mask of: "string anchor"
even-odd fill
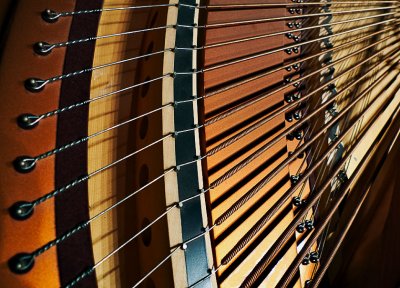
[[[19,156],[13,161],[13,165],[16,171],[22,173],[28,173],[32,171],[36,166],[36,159],[29,156]]]
[[[47,83],[48,83],[48,81],[36,78],[30,78],[26,80],[25,79],[24,85],[25,87],[28,91],[36,93],[42,91]]]
[[[293,196],[292,202],[293,206],[298,207],[300,207],[302,205],[302,201],[300,197],[299,196],[295,196],[294,198]]]
[[[308,231],[309,229],[309,231],[314,229],[314,222],[311,220],[306,220],[305,223],[305,227]]]
[[[20,115],[17,119],[17,123],[19,127],[23,129],[28,130],[35,128],[39,123],[40,116],[39,118],[39,116],[27,113]]]
[[[13,273],[20,274],[24,274],[28,272],[33,268],[35,260],[33,254],[25,253],[19,253],[9,259],[8,264],[9,268]]]
[[[310,254],[310,259],[311,263],[318,263],[320,258],[319,257],[319,253],[316,251],[312,252]]]
[[[36,54],[44,56],[50,54],[55,46],[55,45],[50,44],[46,42],[40,41],[42,42],[37,42],[33,45],[33,49]]]
[[[286,121],[291,122],[293,121],[293,113],[287,113],[285,116]]]
[[[10,215],[13,219],[21,221],[25,220],[32,216],[32,215],[34,211],[34,204],[29,202],[24,201],[20,201],[15,203],[9,208],[9,211]]]
[[[302,261],[302,265],[306,265],[310,264],[310,257],[309,259],[310,255],[308,253],[303,259]]]
[[[296,228],[297,232],[299,233],[303,233],[305,230],[305,226],[304,222],[301,222],[301,224],[300,222]]]
[[[45,9],[41,14],[43,20],[49,23],[53,23],[57,22],[61,15],[61,14],[56,12],[56,11],[48,9]]]

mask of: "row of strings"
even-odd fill
[[[338,19],[327,23],[321,23],[298,26],[292,32],[301,32],[302,39],[294,38],[294,43],[236,59],[203,67],[192,73],[200,75],[219,69],[229,69],[231,65],[239,65],[267,55],[281,52],[298,54],[288,63],[253,74],[214,89],[207,89],[204,95],[199,95],[191,101],[204,100],[213,96],[283,70],[297,71],[298,77],[289,82],[283,82],[272,89],[236,106],[207,118],[204,123],[194,123],[193,129],[171,133],[125,156],[78,179],[72,179],[70,183],[53,191],[44,194],[41,198],[18,203],[10,210],[13,217],[24,219],[31,216],[33,212],[40,204],[85,182],[90,178],[158,144],[171,137],[178,137],[183,133],[204,128],[228,117],[233,117],[240,111],[297,84],[305,83],[314,76],[322,74],[331,68],[336,69],[332,79],[311,90],[301,92],[299,97],[278,108],[262,119],[257,119],[248,127],[217,145],[191,162],[176,167],[172,167],[105,210],[34,251],[17,260],[24,265],[32,265],[36,258],[49,249],[89,226],[94,221],[171,173],[179,173],[179,170],[215,155],[276,117],[285,113],[289,114],[300,110],[300,119],[293,125],[281,131],[259,149],[213,182],[196,197],[209,193],[256,159],[276,142],[289,136],[299,130],[303,131],[298,144],[292,154],[265,177],[258,187],[264,185],[305,151],[312,157],[303,157],[301,168],[302,176],[269,211],[253,229],[260,231],[277,212],[281,206],[294,196],[301,197],[301,193],[296,195],[313,172],[317,170],[317,180],[310,193],[313,199],[296,211],[296,217],[281,236],[290,235],[306,218],[313,219],[324,191],[336,195],[344,195],[345,187],[330,189],[332,181],[336,179],[349,160],[357,141],[348,141],[351,145],[346,146],[346,155],[337,166],[327,165],[322,169],[318,169],[344,139],[350,135],[351,140],[359,139],[360,123],[372,102],[371,91],[388,72],[393,62],[397,63],[398,57],[396,41],[398,21],[396,17],[397,9],[397,1],[363,2],[356,9],[349,1],[346,8],[336,9],[338,2],[328,4],[332,12],[321,10],[322,3],[317,3],[311,12],[304,10],[302,15],[279,17],[268,19],[251,19],[234,23],[215,23],[215,27],[248,25],[259,21],[304,20],[336,15]],[[48,157],[85,142],[93,138],[154,113],[160,113],[164,108],[181,104],[173,102],[100,131],[81,139],[77,139],[37,156],[16,158],[15,167],[18,171],[28,172],[36,168],[36,164]],[[30,114],[38,111],[30,111],[19,118],[19,126],[32,129],[44,119],[107,98],[169,77],[173,77],[181,72],[172,70],[170,73],[132,85],[123,89],[95,97],[89,100],[41,114]],[[27,89],[37,93],[51,83],[114,65],[167,53],[173,53],[181,47],[171,47],[161,51],[156,51],[115,62],[87,68],[45,80],[34,78],[26,80]],[[166,208],[165,212],[153,220],[111,253],[74,279],[69,286],[77,284],[83,277],[88,275],[174,209],[179,209],[193,197]],[[258,192],[256,188],[251,190],[205,229],[201,237],[226,221]],[[254,284],[283,245],[283,241],[276,241],[281,244],[273,247],[243,283],[243,287],[249,287]],[[254,233],[252,238],[245,235],[235,246],[211,271],[210,275],[216,273],[222,266],[226,266],[251,243]],[[347,107],[333,116],[327,123],[320,127],[310,125],[304,129],[300,130],[322,114],[335,103],[345,103],[352,99]],[[279,35],[287,35],[288,30],[268,34],[238,39],[227,42],[194,47],[193,50],[203,50],[224,47],[240,42],[250,42],[261,37],[273,37]],[[322,56],[333,53],[340,56],[321,67],[304,71],[302,67],[306,61],[314,61]],[[173,29],[177,27],[146,27],[140,30],[123,32],[114,35],[94,36],[89,41],[99,41],[106,37],[115,37],[137,33],[150,33],[155,29]],[[327,131],[340,121],[342,132],[329,143],[329,148],[321,153],[323,143],[327,142]],[[154,271],[167,261],[179,249],[185,249],[186,245],[197,238],[184,242],[132,287],[137,287]],[[323,92],[337,90],[335,95],[325,102],[319,102],[310,110],[310,99],[318,98]],[[320,238],[317,253],[321,256],[328,229],[315,230],[322,236],[314,236],[312,244]],[[51,49],[44,54],[55,48],[70,45],[85,45],[86,39],[51,45]],[[223,7],[201,6],[192,9],[250,9],[245,5]],[[370,80],[372,85],[357,94],[353,93],[355,87]],[[370,67],[360,78],[350,77],[364,65]],[[186,29],[213,29],[213,24],[201,25],[196,24]],[[354,112],[357,103],[363,103],[362,108],[355,119],[347,116]],[[327,27],[333,28],[332,33],[327,35],[311,33]],[[320,50],[311,48],[321,45],[327,38],[335,45],[324,47]],[[344,51],[357,44],[362,48],[347,55]],[[42,44],[35,45],[36,52],[43,53],[43,47],[50,48]],[[380,69],[380,77],[372,81],[376,69]],[[367,57],[357,57],[371,51],[375,51]],[[362,21],[368,20],[368,24],[356,25]],[[337,200],[330,211],[337,209]],[[307,2],[287,6],[299,5],[306,6]],[[298,266],[287,272],[292,274]],[[334,39],[341,39],[338,45]],[[140,9],[156,8],[148,6]],[[57,17],[71,15],[65,13]],[[343,85],[337,85],[338,81],[342,81]],[[329,213],[325,219],[329,222]],[[313,210],[311,217],[308,211]],[[159,9],[166,7],[160,5]]]

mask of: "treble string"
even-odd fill
[[[156,109],[141,116],[138,116],[88,136],[75,140],[60,147],[58,147],[34,157],[28,156],[17,157],[14,162],[14,166],[17,171],[30,171],[34,169],[38,161],[66,150],[77,145],[87,142],[90,139],[127,124],[140,118],[147,114],[151,114],[161,110],[168,106],[180,104],[178,103],[170,103],[161,108]],[[282,90],[283,89],[300,82],[314,75],[327,68],[333,67],[334,65],[347,59],[388,39],[391,36],[389,36],[367,46],[362,49],[347,55],[329,64],[295,80],[291,83],[281,86],[248,102],[243,105],[233,108],[222,114],[208,120],[203,124],[201,128],[212,124],[219,120],[223,119],[240,110],[245,106],[250,106],[265,98],[270,96]],[[206,154],[205,157],[211,156],[230,145],[267,122],[278,114],[282,113],[293,107],[297,103],[293,103],[279,109],[272,115],[261,120],[257,123],[246,129],[215,147]],[[145,85],[155,81],[163,79],[167,77],[176,77],[176,75],[190,74],[195,72],[175,72],[173,73],[167,73],[160,77],[133,85],[135,87]],[[298,102],[302,102],[311,97],[311,95],[325,88],[327,84],[318,88],[311,93],[301,98]],[[100,97],[104,98],[115,92],[111,92]],[[123,90],[130,90],[129,86]],[[332,79],[328,84],[334,83]],[[196,98],[188,101],[200,99]]]
[[[69,237],[88,226],[90,222],[88,223],[84,223],[69,231],[61,237],[60,237],[41,248],[37,250],[33,253],[28,255],[33,259],[45,251],[58,244]],[[116,253],[131,241],[140,235],[143,231],[152,225],[148,225],[148,227],[146,227],[130,238],[129,242],[126,243],[118,249],[111,254],[107,256],[101,261],[94,266],[89,269],[90,270],[85,271],[74,280],[67,287],[71,287],[85,277],[90,274],[100,265],[110,257]],[[160,219],[164,217],[175,207],[180,208],[188,201],[196,198],[191,197],[176,204],[167,209],[164,213],[155,219],[152,223],[154,223]],[[117,203],[113,206],[94,217],[88,221],[92,221],[107,212],[114,208],[128,199],[126,198]],[[198,195],[194,197],[199,197],[211,190],[209,189],[201,191]],[[204,232],[208,233],[218,224],[217,220],[214,225],[210,228]],[[149,185],[157,181],[165,176],[164,174],[148,184]],[[173,171],[172,168],[165,173],[169,173]],[[129,196],[129,198],[138,193],[139,192],[134,192],[134,194]],[[190,164],[186,164],[179,165],[183,167]],[[27,256],[25,255],[24,261],[28,261],[26,259]],[[194,163],[198,160],[189,162],[190,163]],[[142,191],[142,188],[137,191]],[[160,266],[156,266],[157,269]],[[32,262],[33,260],[29,261]]]
[[[361,198],[358,202],[343,230],[338,234],[336,244],[330,252],[326,259],[327,259],[325,265],[320,269],[317,272],[310,283],[310,288],[314,288],[318,287],[323,277],[334,258],[338,250],[341,245],[360,210],[369,192],[373,182],[374,176],[369,185],[366,189]],[[358,168],[360,166],[364,167],[367,162],[366,159],[371,155],[370,151],[372,151],[374,147],[371,147],[362,159],[361,164],[357,168],[354,172],[354,176],[352,176],[352,180],[346,188],[348,189],[362,170]],[[390,122],[393,122],[397,118],[400,111],[400,106],[397,106],[397,108],[391,116]],[[399,136],[398,132],[391,143],[395,143]],[[373,143],[373,146],[378,145],[375,143]],[[390,151],[389,147],[388,153]]]
[[[69,111],[78,108],[114,95],[123,93],[138,87],[149,84],[153,82],[161,80],[167,77],[174,76],[167,74],[166,75],[152,79],[139,83],[114,91],[79,102],[51,111],[39,115],[35,115],[30,113],[26,113],[19,116],[19,121],[18,122],[21,128],[30,129],[37,125],[44,119],[55,116],[61,113]],[[392,30],[394,28],[389,27],[356,39],[346,42],[342,44],[308,56],[296,60],[290,63],[277,68],[271,69],[256,76],[251,77],[247,79],[238,81],[232,84],[230,84],[211,92],[206,92],[205,95],[198,98],[199,99],[210,97],[219,93],[235,88],[239,86],[261,78],[284,69],[292,69],[299,70],[301,65],[304,61],[312,59],[329,52],[338,50],[363,40],[369,39],[384,32]],[[162,50],[168,52],[173,52],[173,48]],[[143,56],[146,57],[150,55],[148,54]],[[154,52],[153,55],[154,55],[159,52]],[[123,61],[130,61],[128,59]],[[106,65],[113,65],[111,63]]]
[[[330,219],[324,231],[318,244],[317,253],[318,253],[318,257],[321,258],[325,246],[325,242],[326,242],[331,221]],[[352,132],[349,143],[354,143],[355,139],[359,134],[361,130],[362,124],[363,121],[365,116],[363,116],[359,122],[358,122],[353,130],[353,134]],[[362,106],[361,110],[364,110],[367,105],[369,104],[372,93],[372,91],[368,92],[368,96],[363,98],[361,105]],[[347,175],[347,171],[349,167],[352,157],[350,157],[347,162],[348,163],[344,164],[343,172],[346,176]],[[345,122],[344,126],[348,125],[347,124],[350,120],[350,115],[349,113],[344,121]],[[327,207],[330,200],[331,202],[332,198],[330,195],[329,195],[326,200],[325,207]],[[311,279],[313,279],[317,271],[316,267],[315,266],[312,274]],[[339,183],[344,183],[345,179],[343,179],[336,181]],[[318,209],[318,206],[321,199],[319,199],[318,203],[317,201],[316,209]],[[370,78],[371,79],[373,78],[373,74]],[[333,164],[332,162],[331,165]],[[340,184],[339,187],[340,189]]]
[[[294,228],[298,219],[303,217],[307,212],[320,198],[316,199],[317,195],[321,195],[330,185],[330,180],[328,177],[328,180],[318,192],[314,193],[314,195],[307,204],[300,212],[300,213],[294,221],[292,221],[292,225],[287,228],[287,230],[280,235],[284,235],[278,239],[279,244],[276,245],[276,249],[279,249],[280,245],[284,242],[285,237],[291,234],[289,231]],[[286,281],[286,285],[294,275],[294,271],[296,271],[301,262],[305,256],[307,251],[315,241],[309,240],[308,244],[304,245],[303,249],[298,255],[296,259],[287,270],[282,278]],[[380,82],[391,68],[392,67],[386,67],[383,74],[370,86],[359,95],[355,99],[351,104],[351,108],[346,107],[341,113],[347,110],[351,111],[350,109],[356,105],[360,100],[365,98],[369,91],[375,88]],[[337,175],[342,168],[341,168],[347,161],[352,155],[351,151],[354,151],[361,141],[360,141],[353,145],[350,149],[347,156],[338,164],[336,170],[330,174],[333,175]],[[374,104],[370,104],[355,121],[357,124],[373,105]],[[368,73],[369,73],[381,65],[381,63],[370,69]],[[273,253],[270,251],[268,259],[271,259]],[[323,227],[319,226],[319,228],[321,232]],[[379,97],[373,100],[376,102]],[[290,278],[287,277],[290,273]],[[353,124],[352,127],[356,127]],[[348,131],[351,129],[347,129],[347,133]],[[346,133],[344,131],[342,135]],[[315,235],[310,237],[316,237]],[[312,235],[314,235],[315,231]]]
[[[33,258],[34,258],[41,254],[45,251],[54,246],[59,244],[59,243],[82,229],[87,228],[91,222],[108,212],[135,195],[150,185],[164,178],[166,174],[179,170],[179,168],[194,164],[206,158],[208,155],[198,156],[196,159],[167,170],[161,175],[142,187],[130,194],[125,198],[96,215],[85,223],[79,225],[75,228],[76,230],[69,231],[61,237],[56,239],[40,249],[31,254]],[[177,137],[179,134],[193,131],[204,128],[207,125],[215,122],[208,122],[208,124],[201,125],[197,124],[192,128],[167,134],[158,140],[111,163],[81,178],[74,180],[73,184],[69,184],[48,194],[41,198],[31,203],[34,208],[37,205],[78,184],[86,181],[91,177],[122,162],[131,157],[158,143],[161,143],[168,138],[173,137]],[[159,221],[175,209],[179,209],[187,202],[200,197],[211,190],[213,188],[208,188],[199,192],[199,194],[186,199],[167,207],[166,211],[156,218],[152,222],[142,229],[108,255],[84,272],[76,277],[67,287],[71,287],[88,275],[92,273],[95,269],[101,265],[111,257],[123,249],[127,245],[147,229]],[[137,283],[132,287],[136,287],[139,285],[150,275],[157,269],[166,262],[180,249],[185,250],[188,244],[209,232],[222,222],[216,221],[213,226],[205,228],[205,231],[197,236],[183,243],[177,247],[151,270]],[[181,28],[212,28],[230,26],[264,22],[273,21],[274,18],[267,18],[269,19],[245,20],[247,21],[220,23],[200,26],[196,25],[190,26],[181,26]],[[169,73],[149,81],[153,82],[154,81],[160,80],[166,77],[173,77],[177,75],[194,74],[198,74],[203,73],[228,66],[228,63],[224,63],[191,72]],[[177,103],[168,103],[161,107],[126,121],[104,130],[98,132],[87,137],[91,138],[111,130],[111,129],[115,129],[125,124],[138,119],[144,115],[149,115],[148,113],[155,113],[160,111],[166,107],[174,106]],[[66,78],[76,76],[90,71],[81,70],[76,72],[55,77],[39,81],[39,89],[44,88],[44,86],[52,82],[62,80]],[[96,36],[97,37],[104,37],[102,38],[96,38],[94,37],[77,40],[73,40],[68,42],[64,42],[65,46],[72,45],[89,41],[111,37],[124,35],[128,34]],[[229,65],[232,65],[257,58],[266,55],[270,55],[265,53],[273,53],[269,50],[268,52],[232,61]],[[306,41],[295,45],[290,45],[284,48],[279,48],[282,50],[276,50],[276,48],[274,53],[285,50],[282,49],[294,49],[306,44],[315,43],[316,39],[312,39],[313,42]],[[375,26],[398,20],[390,19],[377,23],[372,26],[368,26],[358,27],[353,30],[345,31],[348,33]],[[324,15],[332,15],[335,11],[331,13],[321,13],[306,15],[293,16],[287,19],[298,19],[295,17],[303,18]],[[368,10],[368,9],[345,11],[337,12],[338,13],[342,14],[359,12],[364,11],[362,12],[381,10],[377,8]],[[130,34],[154,31],[154,30],[159,28],[149,28],[147,29],[124,32],[122,33],[132,33]],[[93,70],[108,67],[108,65],[114,65],[124,63],[124,62],[119,63],[115,62],[113,63],[105,64],[100,66],[89,68]],[[173,52],[173,49],[187,49],[178,47],[176,48],[172,48],[167,51],[163,51],[155,52],[151,55],[147,54],[149,57],[157,54],[162,54],[166,52]],[[84,142],[88,140],[83,140],[71,146],[63,146],[64,148],[55,153],[55,150],[49,156],[62,151],[73,146]],[[370,57],[367,61],[361,62],[363,64],[377,56],[382,51],[393,44],[386,47],[379,52]],[[170,26],[166,26],[158,29],[178,28],[177,24]],[[46,153],[41,155],[42,158],[38,158],[34,157],[35,161],[48,157]],[[221,266],[222,264],[215,269],[212,269],[210,273],[215,273]],[[337,34],[327,36],[325,37],[332,37],[340,35],[345,32],[341,32]],[[205,47],[194,47],[188,49],[197,50]],[[99,11],[88,12],[91,10],[86,10],[87,12],[81,14],[95,13]],[[398,6],[389,6],[381,9],[386,9],[397,7]],[[350,70],[349,70],[337,77],[338,78],[347,74]],[[116,92],[110,92],[114,94],[124,92],[120,90]],[[108,97],[104,95],[94,101]],[[70,16],[74,14],[69,15],[65,14],[58,17]],[[143,83],[138,83],[142,86],[151,82]],[[91,100],[88,101],[81,105],[85,105],[91,102]],[[146,57],[142,55],[137,57],[135,60],[140,59],[139,57]],[[131,59],[122,60],[120,61],[134,61]],[[150,5],[146,6],[142,6],[142,8],[149,8]],[[396,13],[388,13],[385,15],[393,15]],[[336,121],[341,118],[335,118],[332,123]],[[201,10],[202,6],[197,6],[193,8],[200,8]],[[75,108],[75,107],[69,109],[58,112],[58,113]],[[230,216],[238,210],[234,210],[229,216]],[[351,69],[354,69],[361,64],[357,64],[357,65]],[[43,117],[34,124],[36,124],[42,119],[47,117]],[[337,144],[337,139],[332,145]],[[297,155],[302,148],[297,150]],[[196,99],[191,100],[185,100],[188,101],[196,101]],[[210,7],[203,6],[207,9],[210,9]],[[171,4],[176,6],[182,4]],[[80,13],[76,10],[76,14]],[[248,22],[250,21],[258,21],[256,22]],[[278,19],[281,20],[282,16]],[[324,128],[327,129],[328,125]],[[56,43],[51,45],[57,45]],[[339,115],[345,115],[344,113]],[[318,41],[322,39],[321,37]],[[373,104],[367,106],[369,107]],[[57,113],[52,114],[56,115]],[[59,149],[62,147],[56,148]],[[382,41],[378,43],[384,42]],[[322,38],[327,39],[329,38]]]
[[[316,202],[321,196],[325,190],[329,188],[331,183],[331,179],[328,179],[322,186],[322,188],[309,200],[304,208],[298,213],[293,221],[289,225],[274,244],[267,253],[263,260],[257,264],[255,269],[246,278],[241,287],[250,287],[265,269],[265,268],[272,259],[272,258],[292,234],[294,229],[298,222],[308,211]],[[351,156],[357,147],[360,145],[361,141],[359,141],[352,146],[348,151],[348,155],[344,158],[338,164],[336,169],[331,173],[332,177],[329,178],[336,177],[342,168],[341,168]],[[334,143],[333,147],[355,127],[353,125],[347,129],[343,133]],[[370,108],[374,105],[370,104],[367,109],[363,111],[361,115],[357,117],[354,122],[359,121],[365,113],[369,112]],[[366,137],[367,129],[361,133],[360,138]],[[367,128],[370,128],[375,121],[371,121],[371,123],[368,123]],[[379,117],[379,113],[376,113],[373,120]],[[376,103],[379,98],[374,99],[373,103]],[[338,200],[334,205],[339,205]],[[297,262],[296,264],[296,270],[298,267]],[[344,197],[343,193],[341,197]],[[306,255],[300,255],[303,257]],[[299,259],[300,261],[303,259]]]
[[[340,196],[331,208],[326,216],[325,220],[323,221],[310,237],[303,247],[303,248],[298,254],[296,258],[287,270],[279,283],[280,287],[287,287],[295,272],[298,268],[302,259],[306,254],[306,252],[313,244],[322,232],[329,222],[334,213],[338,208],[340,204],[345,198],[349,189],[367,163],[367,159],[371,154],[375,147],[379,141],[375,141],[365,154],[349,180],[345,183],[344,187],[342,187]],[[317,277],[312,280],[306,281],[313,287],[318,284],[321,279],[321,274],[323,275],[329,265],[329,261],[331,261],[333,257],[329,256],[327,262],[322,268],[317,271]],[[400,111],[400,107],[399,105],[391,116],[392,121]],[[347,159],[345,161],[341,161],[339,168],[345,164]],[[356,143],[356,147],[350,150],[354,151],[361,141]],[[365,136],[365,131],[363,131],[361,135]],[[363,199],[360,200],[359,205],[363,202]],[[355,211],[359,210],[360,205]],[[324,188],[329,186],[325,185]]]
[[[300,179],[296,185],[292,187],[279,198],[270,209],[251,230],[248,234],[242,237],[235,246],[224,258],[228,262],[235,257],[235,256],[255,235],[271,218],[282,206],[300,186],[324,161],[324,160],[336,147],[335,145],[331,145],[324,155],[322,155],[314,166],[310,167],[305,174]],[[281,164],[255,185],[239,199],[226,210],[218,219],[218,221],[223,221],[228,217],[237,211],[261,190],[279,171],[283,168]],[[303,147],[292,154],[292,159],[305,150],[311,144],[310,140]],[[336,121],[333,121],[326,125],[314,136],[318,136],[331,127]],[[355,103],[351,104],[339,114],[342,117]],[[336,139],[334,143],[339,143],[346,134],[344,133]],[[394,48],[391,52],[392,56],[396,51],[398,53]],[[289,162],[289,158],[281,163]],[[348,128],[347,133],[351,130]]]
[[[270,3],[248,4],[235,4],[213,5],[194,5],[178,3],[143,5],[134,6],[116,7],[110,7],[95,9],[73,11],[57,12],[53,10],[47,9],[42,12],[42,18],[46,21],[51,23],[55,22],[62,17],[68,17],[78,15],[92,14],[109,12],[134,10],[149,9],[169,7],[188,7],[196,9],[216,10],[227,9],[263,9],[269,7],[289,7],[287,8],[296,7],[321,6],[326,7],[344,5],[354,5],[371,6],[383,4],[397,4],[397,1],[344,1],[334,2],[320,1],[322,2],[278,3]]]
[[[165,139],[177,135],[176,134],[169,134],[158,140],[139,150],[134,152],[127,156],[122,160],[121,159],[88,175],[86,175],[76,179],[68,184],[49,193],[39,198],[32,202],[28,202],[24,201],[13,206],[12,215],[16,216],[23,219],[26,215],[30,215],[36,206],[53,197],[70,189],[75,186],[84,182],[94,175],[103,171],[113,166],[126,159],[131,157],[144,150],[156,144],[161,142]],[[221,178],[214,182],[210,186],[211,188],[216,187],[218,183],[222,182],[228,178],[225,177],[230,177],[237,172],[251,161],[251,158],[249,158],[246,163],[239,165],[244,165],[239,169],[236,167]],[[183,133],[188,131],[200,129],[204,127],[204,125],[197,126],[191,129],[179,133]],[[338,76],[342,77],[350,72],[355,68],[353,68]],[[202,157],[203,159],[213,154],[208,153]],[[303,97],[302,100],[306,99],[308,97]],[[331,83],[327,82],[325,86]],[[305,118],[304,121],[310,118]],[[272,141],[268,144],[271,145]],[[27,161],[24,159],[21,161]],[[235,142],[230,141],[231,143]],[[255,157],[253,154],[253,158]],[[284,136],[280,135],[282,137]]]
[[[35,78],[28,78],[25,82],[25,88],[32,92],[39,92],[45,88],[45,86],[51,83],[90,72],[94,70],[100,69],[127,62],[137,60],[142,58],[179,50],[198,50],[212,48],[214,44],[210,45],[210,46],[186,48],[180,47],[168,48],[164,50],[151,53],[139,56],[94,67],[87,68],[77,71],[45,79]],[[387,23],[398,20],[394,18],[392,18],[387,20],[355,28],[329,35],[306,41],[302,41],[292,45],[288,45],[280,48],[274,49],[264,52],[257,53],[251,56],[247,56],[225,62],[225,63],[213,65],[202,69],[195,73],[204,73],[228,66],[237,64],[264,56],[284,51],[291,53],[304,45],[320,41],[345,34],[375,26],[385,23]],[[254,39],[248,38],[246,39],[238,40],[217,44],[221,46],[229,45],[245,41],[249,41]],[[375,17],[387,15],[394,15],[397,13],[393,12],[372,17]],[[77,43],[81,43],[80,41],[88,42],[92,37],[85,40],[79,40]],[[174,28],[174,24],[170,27],[163,27],[163,29]],[[60,47],[66,46],[63,44],[52,44],[55,45],[61,45]],[[132,33],[136,31],[131,31],[129,32],[122,32],[125,33]],[[149,32],[146,30],[139,30],[142,32]],[[100,37],[107,37],[105,36],[97,36],[97,38]],[[359,18],[354,20],[360,20]],[[77,41],[75,40],[70,43]],[[371,18],[371,16],[366,17]]]

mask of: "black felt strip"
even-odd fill
[[[84,229],[61,244],[57,246],[58,262],[60,281],[62,286],[66,285],[85,269],[94,264],[90,229]],[[68,230],[89,218],[88,207],[88,192],[87,181],[56,197],[55,201],[56,223],[56,230],[57,236],[61,236]],[[87,144],[86,142],[56,155],[55,182],[56,187],[60,187],[82,175],[87,174]],[[87,135],[88,131],[88,106],[84,106],[65,113],[61,113],[58,117],[57,130],[57,147]],[[91,73],[87,73],[62,81],[59,107],[65,107],[73,103],[89,99],[90,91]],[[95,40],[67,47],[63,74],[92,66],[95,47]],[[74,16],[71,26],[69,40],[79,39],[96,35],[99,21],[100,13]],[[75,10],[97,9],[102,7],[102,0],[77,0]],[[97,287],[95,274],[94,273],[80,282],[77,286],[86,288]]]

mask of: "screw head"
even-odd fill
[[[298,225],[296,228],[297,232],[299,233],[303,233],[305,230],[305,226],[303,222],[299,224]]]
[[[300,197],[299,196],[295,196],[294,198],[293,196],[292,203],[295,207],[297,207],[301,206],[302,202]]]

